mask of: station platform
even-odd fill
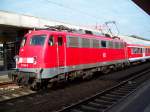
[[[119,102],[119,106],[118,104],[108,111],[109,112],[150,112],[150,78],[149,80],[145,82],[133,93],[126,98],[126,99]]]
[[[8,72],[11,72],[9,71],[0,71],[0,83],[6,82],[10,81],[8,77]]]

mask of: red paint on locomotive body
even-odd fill
[[[26,61],[24,62],[20,62],[18,66],[20,68],[51,68],[58,67],[71,66],[83,64],[88,64],[102,62],[109,62],[117,60],[124,60],[126,59],[125,54],[125,49],[124,47],[120,48],[111,48],[107,47],[103,48],[103,47],[94,48],[90,46],[88,47],[83,47],[79,45],[79,47],[68,47],[67,44],[67,37],[78,37],[88,39],[90,40],[95,39],[98,41],[105,41],[121,43],[124,45],[126,43],[121,40],[114,39],[103,37],[105,36],[98,36],[83,34],[76,34],[64,32],[48,31],[43,30],[39,31],[33,31],[32,33],[28,34],[26,38],[26,42],[24,46],[20,48],[20,52],[19,55],[20,59],[25,60],[23,59],[33,58],[31,59],[31,63]],[[46,37],[43,45],[31,45],[31,39],[36,35],[45,35],[45,37]],[[48,43],[50,36],[53,36],[53,44],[52,46],[48,45]],[[59,35],[62,39],[62,43],[60,43],[61,45],[57,45],[60,44],[58,43]],[[33,61],[35,57],[37,62],[34,64],[32,60],[33,59]]]

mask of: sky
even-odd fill
[[[21,14],[30,15],[38,17],[49,20],[53,20],[72,24],[76,25],[87,26],[103,25],[106,22],[111,21],[115,21],[120,33],[118,34],[123,35],[136,35],[145,38],[150,39],[150,16],[130,0],[0,0],[0,10],[8,11],[17,13]],[[117,31],[114,26],[115,25],[111,24],[109,25],[114,33],[117,33]]]

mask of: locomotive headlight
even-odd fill
[[[19,61],[19,56],[17,54],[14,58],[17,64]]]

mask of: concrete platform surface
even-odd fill
[[[8,72],[10,71],[0,71],[0,83],[10,81],[8,77]]]
[[[137,90],[124,100],[120,102],[120,103],[115,106],[110,110],[107,112],[150,112],[150,78],[149,80],[143,83]]]
[[[7,75],[8,75],[8,72],[11,72],[9,70],[7,71],[0,71],[0,76]]]
[[[10,81],[10,78],[9,80],[8,75],[3,75],[5,76],[0,76],[0,83],[6,82]]]

